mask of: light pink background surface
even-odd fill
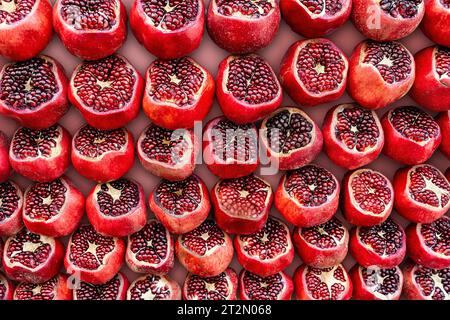
[[[290,45],[301,38],[289,28],[282,19],[278,34],[271,45],[259,52],[270,64],[277,74],[284,54]],[[226,57],[228,53],[216,46],[205,31],[202,44],[191,56],[215,76],[220,61]],[[118,52],[123,55],[134,65],[143,76],[148,66],[155,58],[139,44],[129,28],[128,38],[125,44]],[[354,27],[350,21],[329,37],[339,47],[344,51],[347,56],[351,55],[353,49],[364,37]],[[43,53],[52,56],[64,66],[68,78],[80,60],[68,53],[56,35]],[[143,185],[147,197],[160,180],[144,170],[137,159],[133,168],[126,176],[135,179]],[[400,41],[414,54],[421,49],[433,44],[420,30],[416,30],[412,35]],[[308,114],[321,126],[326,112],[334,105],[339,103],[352,102],[351,98],[346,93],[341,99],[333,103],[305,109]],[[378,170],[391,179],[396,171],[401,165],[382,155],[376,161],[367,167]],[[59,122],[73,134],[86,122],[76,109],[72,107],[68,113]],[[347,170],[333,164],[323,151],[314,162],[328,168],[340,181]],[[83,178],[70,166],[67,174],[86,196],[95,183]],[[141,110],[140,116],[128,125],[136,140],[149,121]],[[206,183],[210,189],[217,180],[204,165],[199,165],[195,171]],[[438,150],[428,162],[445,172],[450,163]],[[13,121],[4,117],[0,117],[0,129],[11,138],[18,125]],[[177,262],[174,268],[169,275],[181,285],[183,284],[187,271]],[[31,182],[14,173],[12,179],[25,189]],[[205,120],[209,119],[222,114],[216,100],[213,109]],[[275,176],[265,176],[275,190],[282,173]],[[292,276],[294,271],[301,263],[298,256],[287,270],[288,274]],[[392,106],[411,105],[416,104],[407,96]],[[123,270],[131,281],[138,276],[124,266]],[[354,265],[354,261],[349,255],[343,264],[348,269]],[[285,94],[283,105],[295,105],[291,99]],[[232,266],[238,273],[241,269],[239,263],[234,259]],[[406,221],[394,213],[393,217],[406,226]],[[129,10],[133,0],[122,0]],[[389,107],[378,111],[380,117],[391,107]],[[273,207],[272,214],[279,217],[278,212]],[[205,0],[206,9],[210,0]],[[7,62],[0,58],[0,64]],[[337,215],[343,220],[342,216],[339,211]],[[149,210],[149,218],[154,216]],[[26,50],[26,42],[23,49]],[[83,221],[87,221],[86,216]]]

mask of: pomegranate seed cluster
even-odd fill
[[[76,1],[70,0],[63,0],[61,3],[61,14],[64,20],[75,29],[80,30],[107,30],[114,27],[117,24],[116,19],[116,11],[118,7],[116,0],[97,1],[81,0]]]

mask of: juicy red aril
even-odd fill
[[[127,142],[127,135],[125,129],[105,130],[99,130],[88,125],[85,125],[74,138],[73,143],[75,148],[82,156],[90,158],[97,158],[109,152],[120,151]]]
[[[150,19],[152,24],[156,27],[163,30],[173,31],[186,26],[195,20],[199,11],[199,7],[198,0],[141,0],[142,7],[145,13]]]
[[[346,232],[345,228],[340,221],[333,217],[332,219],[327,222],[323,224],[311,227],[305,228],[301,228],[301,236],[310,244],[316,247],[323,249],[329,249],[337,247],[344,237]]]
[[[197,255],[204,256],[210,251],[217,247],[221,246],[225,244],[225,233],[218,227],[214,221],[210,220],[207,220],[198,227],[192,231],[183,235],[182,236],[181,241],[184,247],[197,254]]]
[[[105,215],[116,217],[127,214],[136,208],[139,202],[139,190],[138,185],[131,181],[124,179],[120,179],[112,182],[101,184],[100,190],[96,193],[96,199],[101,212]]]
[[[312,13],[316,15],[317,15],[321,14],[324,10],[325,8],[325,13],[330,16],[334,16],[337,13],[342,10],[342,0],[300,0],[301,3]]]
[[[426,141],[430,139],[435,138],[439,135],[440,130],[438,125],[430,115],[423,111],[415,107],[401,107],[393,110],[390,114],[390,119],[389,119],[396,131],[404,137],[417,142]]]
[[[41,157],[48,158],[53,156],[53,151],[57,146],[57,140],[61,138],[61,132],[58,126],[55,125],[47,129],[39,130],[34,130],[22,127],[18,129],[14,135],[12,142],[12,149],[14,156],[19,159],[36,158]]]
[[[149,264],[158,264],[165,260],[168,254],[168,247],[167,234],[166,230],[162,224],[157,222],[144,225],[146,226],[136,233],[132,234],[129,238],[130,244],[131,242],[130,249],[137,260],[145,262]]]
[[[64,184],[61,179],[58,179],[48,183],[38,183],[32,186],[27,192],[26,201],[24,208],[24,214],[34,220],[42,220],[47,221],[58,215],[65,203],[67,188]]]
[[[15,300],[53,300],[55,297],[55,287],[58,282],[58,277],[55,277],[41,284],[23,283],[19,284],[15,291]]]
[[[343,292],[346,290],[346,285],[347,279],[343,269],[341,265],[329,268],[315,268],[307,266],[305,277],[307,285],[307,289],[315,300],[338,300]]]
[[[0,25],[3,24],[10,25],[19,21],[25,18],[32,10],[37,0],[7,0],[9,1],[4,0],[0,5]]]
[[[382,214],[392,199],[392,191],[388,185],[388,182],[385,177],[378,173],[370,170],[363,170],[353,177],[350,185],[351,191],[356,202],[360,208],[367,212],[370,212],[376,214]]]
[[[100,1],[96,0],[61,0],[61,15],[67,24],[78,30],[107,30],[113,28],[116,23],[116,18],[117,0],[104,0]]]
[[[450,77],[450,49],[449,49],[445,47],[438,47],[435,58],[436,60],[435,64],[436,72],[438,73],[439,77],[443,82],[448,83],[450,82],[450,80],[446,80]],[[449,0],[449,4],[450,6],[450,2]]]
[[[5,249],[6,258],[9,259],[11,263],[19,263],[30,269],[34,269],[47,261],[51,253],[52,249],[50,244],[43,242],[40,235],[32,233],[25,229],[23,229],[18,233],[9,241],[9,245]]]
[[[8,220],[18,207],[20,199],[18,192],[14,185],[10,182],[0,183],[0,223]]]
[[[382,223],[382,224],[370,227],[361,227],[359,230],[359,238],[362,243],[373,250],[377,254],[381,256],[390,256],[396,254],[402,247],[402,240],[404,235],[399,225],[398,225],[391,219],[389,219]]]
[[[424,296],[430,297],[434,300],[442,300],[447,299],[450,294],[450,268],[442,269],[440,270],[427,268],[422,266],[417,265],[416,269],[413,276],[415,281],[420,287],[421,291]]]
[[[406,19],[415,17],[418,13],[418,8],[421,3],[423,3],[423,0],[382,0],[378,3],[383,11],[395,18],[402,18]]]
[[[384,269],[373,267],[366,268],[360,267],[362,277],[366,286],[370,287],[372,292],[387,296],[392,295],[396,293],[400,285],[400,276],[396,266],[396,268]]]
[[[187,297],[195,297],[196,300],[227,300],[231,293],[232,287],[231,289],[229,283],[226,272],[223,272],[217,276],[209,277],[202,277],[195,275],[191,274],[188,279],[187,286]]]
[[[143,300],[147,297],[150,297],[154,300],[163,300],[168,299],[171,295],[171,290],[164,279],[158,275],[147,275],[144,279],[140,279],[136,281],[134,285],[129,289],[130,299],[133,300]]]
[[[250,1],[246,0],[216,0],[217,5],[219,13],[225,16],[238,16],[242,15],[252,19],[256,19],[269,14],[274,8],[273,1],[265,0],[254,0]]]
[[[276,300],[279,295],[283,290],[285,286],[281,273],[266,277],[261,277],[255,274],[248,271],[244,271],[243,281],[246,295],[252,300]]]
[[[410,196],[416,201],[420,203],[429,205],[436,208],[442,208],[446,206],[450,200],[450,184],[437,169],[431,166],[425,165],[416,167],[409,172],[409,180],[410,178],[409,190]]]
[[[5,299],[8,288],[8,282],[7,284],[6,279],[1,273],[0,276],[0,301],[4,300]]]
[[[76,289],[76,300],[116,300],[118,296],[121,284],[120,278],[116,275],[115,277],[106,283],[101,285],[95,285],[85,282],[80,282],[80,287]]]
[[[450,0],[440,0],[440,1],[445,8],[450,8]]]
[[[441,218],[429,224],[422,224],[420,230],[420,231],[425,243],[429,250],[441,255],[446,256],[450,256],[450,219],[446,218]]]

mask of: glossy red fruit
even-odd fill
[[[204,128],[203,141],[203,156],[205,164],[211,172],[222,179],[237,178],[249,175],[255,171],[259,165],[258,152],[258,130],[254,124],[238,125],[222,116],[210,120]]]
[[[357,300],[399,300],[402,292],[403,282],[403,275],[401,269],[398,267],[383,269],[374,266],[366,268],[356,264],[349,272],[349,274],[353,284],[353,298]]]
[[[237,234],[249,234],[260,231],[266,222],[273,200],[273,193],[270,184],[264,180],[254,175],[232,179],[219,180],[215,185],[211,193],[212,202],[214,207],[215,219],[220,228],[228,233]]]
[[[128,237],[127,248],[125,259],[128,266],[132,271],[139,273],[145,273],[166,274],[174,267],[174,241],[168,230],[157,220],[150,220],[142,229]]]
[[[82,115],[91,126],[103,130],[107,130],[116,129],[124,126],[137,117],[142,99],[144,82],[138,71],[123,57],[119,55],[113,55],[103,59],[79,64],[75,69],[70,80],[70,88],[68,94],[70,102],[80,111]]]
[[[7,237],[11,236],[17,233],[23,227],[22,214],[23,198],[23,194],[19,186],[15,182],[11,181],[6,181],[8,182],[0,183],[0,237],[4,236]]]
[[[64,176],[50,182],[39,183],[29,186],[24,195],[24,205],[22,217],[26,227],[31,232],[51,237],[60,237],[69,235],[77,228],[83,216],[85,207],[85,200],[84,196],[68,178]]]
[[[322,268],[328,268],[342,263],[346,256],[348,251],[349,233],[347,229],[340,220],[334,217],[325,223],[310,227],[304,228],[295,227],[293,234],[293,241],[296,251],[303,263],[307,264],[313,267]]]
[[[429,0],[425,2],[425,13],[422,24],[422,31],[434,42],[443,46],[450,47],[450,31],[448,27],[450,23],[450,3],[446,0]]]
[[[342,183],[342,210],[347,221],[353,225],[362,226],[371,226],[379,224],[385,221],[391,214],[394,203],[394,190],[392,185],[388,178],[379,172],[371,169],[363,169],[349,172],[346,174]]]
[[[186,278],[183,287],[183,293],[182,291],[183,300],[236,300],[238,281],[236,273],[232,268],[227,268],[225,271],[216,276],[208,277],[202,277],[189,273]]]
[[[413,165],[426,162],[433,154],[440,144],[442,139],[442,135],[439,126],[431,115],[415,107],[398,107],[391,110],[384,115],[381,121],[385,136],[385,143],[383,153],[393,159],[404,164]]]
[[[398,42],[375,42],[370,40],[366,40],[357,45],[353,52],[349,63],[348,92],[353,99],[362,106],[369,109],[380,109],[397,101],[407,94],[414,82],[415,76],[415,63],[412,55],[404,45]]]
[[[232,0],[211,0],[209,6],[207,14],[207,27],[210,36],[217,45],[228,52],[235,53],[246,53],[255,52],[269,45],[274,38],[278,30],[280,21],[280,10],[277,1],[271,0],[256,0],[252,1]]]
[[[262,300],[266,301],[271,300],[290,300],[294,289],[294,285],[292,279],[287,274],[282,271],[273,275],[266,277],[262,277],[243,269],[242,270],[239,277],[239,296],[241,300]]]
[[[207,220],[198,227],[192,231],[179,236],[175,244],[175,249],[176,255],[180,263],[190,272],[203,277],[216,276],[225,271],[232,261],[234,251],[232,241],[228,234],[220,229],[213,220]]]
[[[287,221],[299,227],[309,227],[324,223],[330,219],[336,212],[338,208],[340,187],[339,183],[334,175],[323,167],[312,164],[305,166],[293,171],[288,171],[281,179],[275,195],[275,206]]]
[[[82,281],[97,285],[106,283],[114,277],[122,267],[124,261],[125,245],[123,240],[119,238],[104,236],[96,232],[92,226],[88,225],[83,225],[72,234],[69,240],[64,260],[64,266],[69,275],[75,276]]]
[[[208,217],[211,208],[208,189],[204,182],[197,175],[193,175],[184,180],[176,182],[171,182],[163,179],[158,186],[151,192],[149,200],[149,206],[151,210],[162,224],[172,233],[177,234],[183,234],[191,231],[201,225],[204,220]]]
[[[59,274],[54,277],[42,283],[36,284],[23,282],[19,284],[16,288],[14,292],[13,300],[35,300],[39,301],[58,300],[72,300],[72,290],[69,285],[69,280],[67,276],[62,274]]]
[[[127,300],[181,300],[181,289],[178,283],[171,279],[167,276],[161,275],[148,274],[137,279],[132,283],[128,289],[127,294]]]
[[[408,300],[450,300],[450,290],[445,284],[449,283],[450,279],[450,268],[438,270],[436,269],[432,269],[410,262],[403,268],[404,278],[404,286],[403,290],[404,294]]]
[[[73,300],[103,301],[124,300],[126,299],[126,294],[129,286],[129,282],[125,275],[119,272],[116,276],[109,281],[104,284],[99,285],[95,285],[85,282],[81,282],[78,288],[73,291]]]
[[[294,278],[296,296],[298,300],[349,300],[352,296],[353,286],[348,274],[344,267],[340,264],[329,268],[316,268],[303,264],[295,271]]]
[[[141,0],[135,0],[130,12],[130,23],[132,31],[137,39],[149,52],[158,57],[164,59],[174,59],[187,55],[199,47],[201,42],[204,31],[204,4],[202,0],[179,0],[163,1]]]
[[[330,159],[335,163],[340,166],[350,170],[364,166],[372,162],[378,157],[382,150],[384,145],[384,135],[379,118],[374,111],[366,110],[355,104],[342,104],[336,106],[328,111],[324,121],[323,128],[324,143],[325,151]]]
[[[103,235],[114,237],[124,237],[139,231],[146,223],[147,217],[144,192],[142,187],[138,182],[126,179],[120,179],[110,182],[96,185],[89,194],[86,200],[86,212],[90,222],[96,231]]]
[[[35,129],[45,129],[55,124],[67,111],[69,107],[67,98],[68,90],[68,80],[61,65],[55,60],[48,56],[41,55],[28,60],[21,62],[8,63],[3,65],[0,71],[0,114],[11,118],[15,120],[23,126]]]
[[[316,39],[302,40],[295,43],[289,48],[282,61],[280,72],[281,83],[288,94],[298,105],[305,106],[315,106],[339,99],[344,93],[346,88],[348,68],[349,66],[347,58],[343,52],[330,40],[322,38]]]
[[[282,101],[282,89],[276,75],[270,65],[261,57],[255,54],[247,55],[231,55],[226,58],[220,63],[217,78],[217,98],[222,111],[227,118],[238,124],[243,124],[258,121],[271,113],[281,105]]]
[[[356,28],[364,35],[368,38],[378,41],[388,41],[401,39],[411,34],[419,25],[424,15],[425,9],[424,0],[418,0],[353,0],[352,20]]]
[[[0,183],[7,181],[11,173],[11,165],[10,167],[8,152],[9,154],[9,142],[7,137],[1,130],[0,133]]]
[[[445,214],[450,208],[450,184],[442,172],[430,165],[426,164],[399,169],[394,176],[393,184],[395,193],[395,201],[394,203],[396,211],[405,218],[413,222],[420,223],[430,223],[436,220]]]
[[[442,136],[442,141],[440,147],[441,152],[449,159],[450,159],[450,111],[446,111],[448,112],[443,112],[439,114],[436,118],[436,122],[437,122],[440,128]]]
[[[2,5],[2,15],[0,21],[0,55],[10,59],[23,61],[31,58],[39,54],[47,45],[50,41],[53,35],[52,20],[52,6],[48,0],[17,0],[13,1],[4,1]]]
[[[8,279],[7,279],[3,273],[0,273],[0,301],[11,300],[13,299],[14,287],[13,282]]]
[[[64,245],[57,239],[32,233],[24,228],[20,231],[6,240],[3,255],[3,267],[7,277],[13,280],[34,283],[41,283],[49,280],[57,274],[61,267],[64,254]]]
[[[319,154],[323,146],[323,138],[321,130],[315,122],[303,111],[294,107],[285,107],[279,109],[263,120],[260,131],[261,135],[261,143],[271,161],[271,165],[281,170],[293,170],[312,162]]]

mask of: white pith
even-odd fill
[[[383,282],[386,277],[381,277],[380,272],[381,268],[375,266],[371,266],[365,269],[372,271],[375,271],[376,282],[376,286],[368,286],[364,279],[362,272],[364,268],[360,265],[358,268],[358,276],[360,279],[363,287],[377,298],[381,300],[392,300],[396,296],[400,294],[402,290],[401,284],[403,283],[403,274],[399,268],[399,266],[395,267],[396,273],[399,277],[399,284],[400,284],[395,293],[390,293],[386,295],[381,294],[375,290],[379,285],[383,283]]]
[[[24,21],[30,16],[35,13],[36,9],[37,11],[38,3],[42,0],[36,0],[32,8],[28,14],[22,19],[13,23],[9,24],[6,23],[6,21],[0,23],[0,28],[5,29],[11,28],[11,29],[16,27],[16,26]],[[1,2],[4,4],[0,4],[0,10],[2,11],[6,11],[10,13],[16,11],[16,7],[14,1],[11,1],[10,3],[3,1]],[[11,9],[14,4],[14,10]]]
[[[422,245],[423,248],[431,255],[437,258],[446,259],[450,260],[450,256],[442,253],[438,253],[434,251],[428,246],[426,244],[426,240],[425,240],[421,231],[423,224],[419,223],[418,223],[415,228],[415,231],[418,237],[419,241]],[[440,234],[436,234],[437,237],[440,241]],[[440,219],[450,219],[445,216],[444,217]]]
[[[450,85],[450,73],[447,73],[445,74],[441,77],[436,71],[436,63],[437,61],[436,56],[438,52],[438,47],[436,47],[433,49],[432,60],[432,70],[435,77],[437,81],[439,81],[442,86],[449,87]]]
[[[328,297],[331,297],[331,289],[332,285],[336,284],[340,284],[345,288],[340,294],[338,299],[347,293],[349,287],[348,282],[349,282],[348,275],[345,269],[340,265],[332,267],[330,271],[326,272],[321,268],[321,275],[313,274],[315,278],[318,278],[320,282],[326,284],[328,291]],[[341,268],[343,272],[342,272],[346,280],[343,282],[335,278],[333,275],[336,269]],[[308,284],[306,277],[308,271],[312,267],[306,266],[302,274],[302,279],[304,284]],[[307,293],[313,300],[311,292],[307,289]]]
[[[299,228],[297,232],[299,236],[304,242],[307,246],[315,249],[319,249],[322,251],[333,251],[337,248],[341,247],[345,240],[348,236],[348,232],[346,228],[342,225],[338,227],[343,230],[344,234],[341,239],[340,239],[333,235],[327,232],[322,228],[320,227],[316,227],[318,228],[318,232],[322,235],[327,235],[333,239],[335,241],[336,245],[332,247],[328,248],[324,248],[316,246],[303,237],[301,230],[303,229]]]
[[[23,198],[24,198],[21,193],[20,190],[19,186],[15,183],[11,181],[8,182],[15,188],[16,194],[19,198],[17,205],[17,207],[14,211],[9,217],[7,216],[5,216],[5,218],[1,224],[0,222],[0,226],[2,223],[6,223],[10,218],[11,220],[13,216],[14,217],[19,210],[21,211],[23,206]],[[3,202],[2,204],[2,200],[0,197],[0,209],[2,208]],[[0,255],[1,257],[1,252]]]
[[[259,7],[258,7],[256,3],[254,3],[258,8],[259,13],[261,14],[261,18],[253,18],[250,16],[243,15],[242,13],[238,12],[236,12],[229,16],[227,16],[220,14],[218,10],[217,2],[216,0],[212,0],[212,9],[215,15],[219,15],[226,18],[231,19],[246,20],[250,20],[250,21],[259,19],[263,19],[266,18],[272,14],[273,14],[275,6],[275,0],[267,0],[266,2],[270,3],[271,5],[271,10],[266,16],[262,16],[263,12],[264,12],[263,8]],[[250,0],[249,2],[255,2],[254,0]]]
[[[125,139],[125,143],[121,146],[120,150],[110,150],[102,153],[101,155],[94,158],[82,155],[75,147],[75,141],[81,130],[81,129],[76,133],[73,139],[72,148],[77,152],[77,156],[82,159],[87,161],[91,161],[93,162],[101,160],[105,157],[110,154],[116,154],[121,153],[125,154],[129,141],[128,135],[127,131],[123,128],[120,130],[124,133]]]
[[[428,296],[424,294],[421,284],[416,281],[416,272],[419,267],[420,269],[420,266],[416,264],[413,268],[411,275],[412,280],[415,286],[418,290],[419,291],[421,296],[426,300],[433,300],[432,296],[433,297],[436,291],[436,288],[441,290],[439,291],[444,295],[444,299],[442,300],[448,300],[450,299],[450,295],[445,289],[444,285],[442,281],[443,279],[437,275],[432,273],[431,278],[432,279],[434,284],[433,291]]]
[[[158,282],[155,287],[152,286],[157,292],[166,287],[168,288],[172,295],[173,289],[170,283],[166,278],[166,276],[160,274]],[[140,295],[140,297],[144,300],[154,300],[154,299],[156,295],[152,293],[151,289],[146,291],[139,291]],[[130,286],[127,293],[127,300],[131,300],[131,289],[135,288],[136,284],[140,281],[145,281],[147,277],[148,276],[142,276],[134,281]]]

